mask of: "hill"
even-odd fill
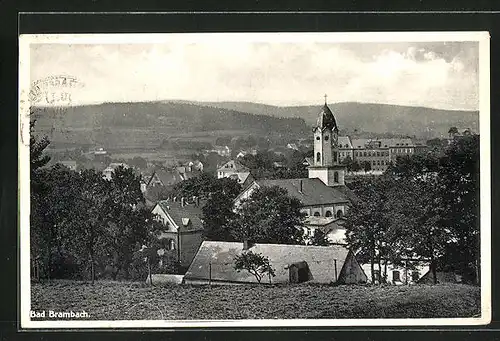
[[[350,132],[355,130],[380,134],[389,132],[396,135],[406,135],[427,138],[446,136],[450,126],[456,126],[460,129],[470,128],[474,131],[479,131],[479,111],[462,111],[435,109],[431,108],[369,103],[344,102],[328,104],[333,112],[341,129]],[[191,102],[201,105],[234,110],[277,117],[299,117],[304,119],[308,125],[313,125],[321,108],[321,104],[312,106],[292,106],[284,107],[246,102]]]
[[[181,137],[194,139],[205,136],[232,135],[244,135],[253,134],[258,135],[279,134],[302,136],[308,132],[309,128],[303,119],[290,117],[286,118],[241,112],[231,109],[212,107],[194,104],[175,102],[140,102],[136,103],[109,103],[58,108],[46,107],[33,107],[33,115],[37,120],[36,131],[47,135],[56,144],[78,144],[103,145],[109,148],[121,147],[140,148],[158,147],[165,138]]]

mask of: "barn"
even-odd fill
[[[333,283],[344,284],[365,283],[367,278],[352,252],[343,245],[316,246],[274,244],[250,244],[239,242],[204,241],[200,247],[184,277],[184,284],[232,284],[257,283],[256,278],[245,270],[239,272],[234,269],[235,257],[245,252],[251,251],[269,258],[270,264],[275,271],[275,277],[262,279],[262,283],[294,283],[307,282],[328,284]]]

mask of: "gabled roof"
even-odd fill
[[[248,172],[249,170],[249,168],[248,168],[243,165],[238,161],[234,160],[230,160],[217,169],[220,171],[243,172]],[[232,164],[232,168],[231,166]]]
[[[341,270],[349,253],[348,249],[342,245],[324,246],[316,246],[273,244],[254,244],[249,250],[269,258],[271,266],[275,271],[276,276],[271,278],[273,283],[284,283],[289,281],[289,272],[288,267],[295,263],[306,261],[312,276],[311,282],[329,283],[336,281],[335,273],[337,272],[337,279],[341,274]],[[215,281],[254,283],[257,282],[254,276],[244,270],[237,272],[234,268],[235,257],[243,253],[243,243],[237,242],[204,241],[198,251],[184,277],[187,280],[209,280],[209,267],[211,267],[211,279]],[[263,278],[261,283],[268,283],[268,278]],[[335,272],[335,261],[338,269]]]
[[[164,187],[175,184],[177,182],[181,181],[182,179],[180,175],[176,170],[174,171],[169,171],[162,169],[158,169],[153,172],[153,173],[147,183],[149,185],[154,177],[157,177],[162,184]]]
[[[250,175],[250,172],[241,172],[233,174],[232,174],[228,177],[237,181],[241,184],[244,184],[246,180],[247,180]]]
[[[203,230],[203,225],[201,220],[202,212],[203,202],[198,206],[192,203],[186,204],[182,207],[181,202],[177,201],[162,200],[157,203],[162,209],[175,223],[181,230]]]
[[[256,180],[255,183],[259,186],[264,186],[269,187],[274,186],[278,186],[287,190],[289,195],[294,197],[300,200],[304,206],[320,205],[324,204],[343,203],[349,202],[349,198],[336,187],[332,187],[326,186],[319,178],[303,178],[299,179],[284,179],[262,180]],[[302,192],[300,190],[302,182]]]
[[[339,148],[344,149],[350,149],[352,148],[352,144],[350,139],[349,136],[338,136],[338,144]]]

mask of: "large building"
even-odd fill
[[[203,240],[203,224],[201,220],[203,204],[197,198],[190,202],[185,198],[175,199],[173,200],[164,200],[157,202],[152,211],[156,218],[154,218],[165,226],[159,237],[162,242],[164,252],[168,253],[177,261],[182,268],[186,269],[190,264]]]
[[[254,190],[260,187],[278,186],[287,190],[288,194],[300,200],[303,205],[302,211],[307,214],[306,221],[305,236],[312,236],[317,228],[326,232],[331,242],[336,243],[343,243],[345,232],[342,222],[343,217],[347,214],[349,205],[353,198],[351,191],[345,185],[345,177],[346,167],[341,164],[338,128],[334,115],[325,102],[318,117],[317,123],[313,130],[314,142],[314,156],[308,169],[308,178],[300,179],[256,180],[247,185],[235,200],[235,206],[240,205],[242,200],[249,198]],[[350,143],[341,138],[342,148]]]

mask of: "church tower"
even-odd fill
[[[338,127],[335,118],[333,114],[327,105],[325,96],[325,103],[319,115],[315,126],[313,130],[314,142],[314,163],[308,167],[309,178],[318,178],[324,182],[327,186],[340,186],[345,185],[344,179],[346,167],[340,164],[338,145]]]

